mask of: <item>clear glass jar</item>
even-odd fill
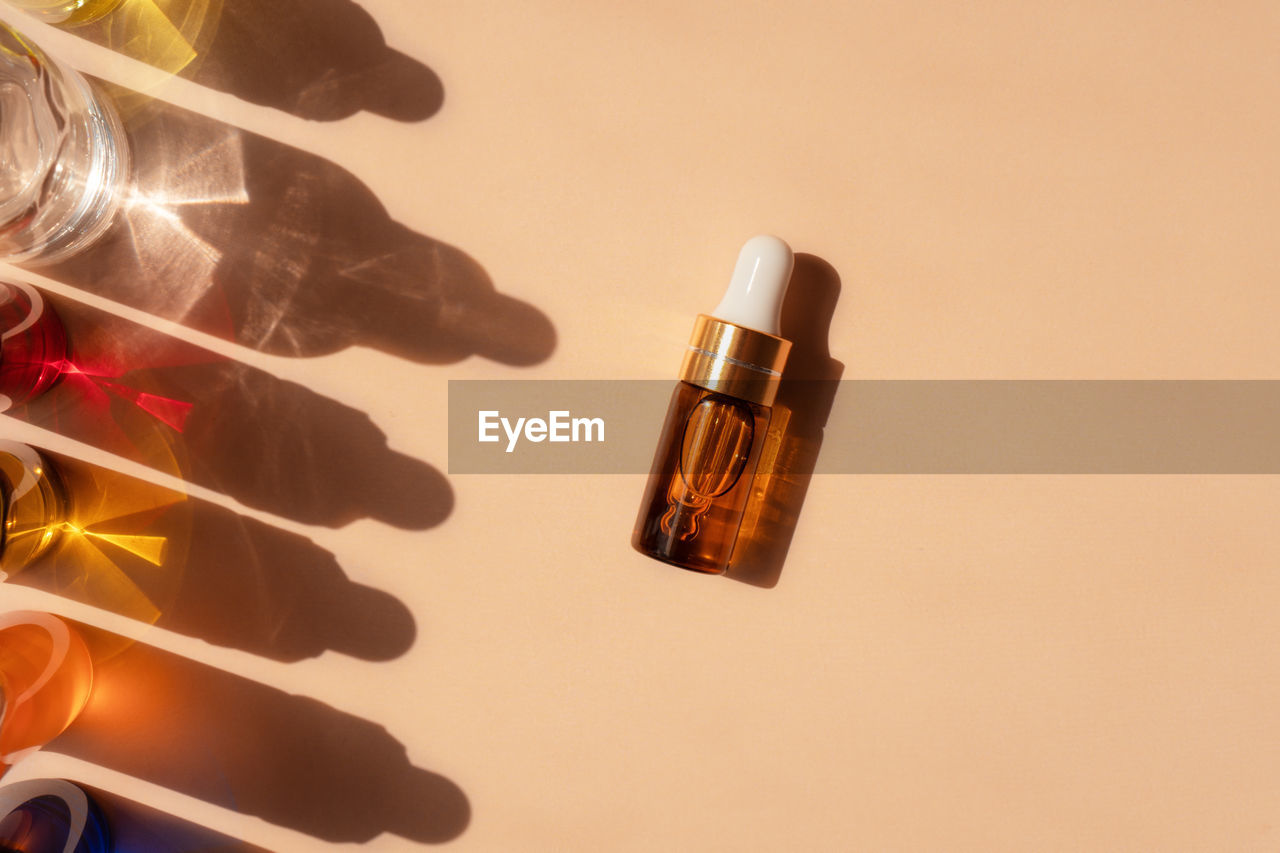
[[[7,25],[0,22],[0,259],[26,264],[53,263],[84,249],[106,231],[118,206],[129,171],[129,157],[124,131],[111,104],[77,72],[49,58],[29,39]]]

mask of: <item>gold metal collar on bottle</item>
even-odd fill
[[[764,406],[772,406],[782,373],[792,343],[779,337],[717,319],[700,313],[697,318],[680,373],[682,381]]]

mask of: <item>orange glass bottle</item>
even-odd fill
[[[790,248],[776,237],[761,236],[750,239],[741,250],[729,288],[713,315],[698,315],[681,370],[681,381],[674,391],[632,538],[633,547],[648,556],[690,570],[716,574],[727,571],[751,491],[752,482],[766,437],[772,406],[791,343],[778,336],[780,309],[794,262]]]
[[[85,642],[72,627],[60,618],[46,613],[28,612],[0,613],[0,775],[25,754],[43,746],[67,728],[86,704],[92,685],[92,663]]]

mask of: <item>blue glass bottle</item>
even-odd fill
[[[111,853],[109,830],[98,809],[82,789],[68,782],[60,780],[31,780],[0,787],[0,850],[9,853]]]

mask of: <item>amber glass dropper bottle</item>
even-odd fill
[[[772,406],[791,343],[778,335],[780,310],[793,266],[792,251],[780,238],[758,235],[744,244],[726,294],[713,315],[698,315],[662,433],[632,539],[633,547],[648,556],[690,570],[721,575],[728,568],[768,428]]]

